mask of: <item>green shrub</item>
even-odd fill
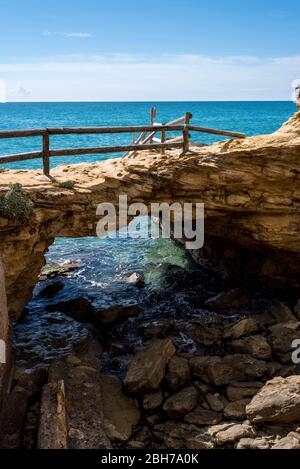
[[[33,203],[26,195],[22,193],[22,185],[17,183],[9,185],[9,189],[5,196],[0,198],[0,215],[5,218],[9,219],[16,222],[22,222],[26,221],[29,217],[32,211],[33,207]]]
[[[75,185],[76,184],[72,181],[66,181],[64,182],[57,182],[56,185],[61,188],[68,189],[73,189]]]

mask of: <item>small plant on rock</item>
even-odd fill
[[[74,182],[69,180],[70,181],[58,182],[56,183],[58,187],[66,189],[70,189],[70,190],[74,188],[75,184]]]
[[[17,222],[22,222],[26,221],[29,217],[32,211],[33,207],[33,203],[22,191],[22,185],[17,183],[15,184],[10,184],[8,192],[4,196],[0,198],[0,216],[11,220]]]

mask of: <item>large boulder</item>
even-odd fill
[[[257,394],[262,387],[264,385],[260,382],[233,382],[228,386],[227,387],[227,396],[230,401],[238,401],[243,399],[252,397]]]
[[[175,390],[186,383],[190,376],[190,369],[188,360],[182,357],[176,356],[171,358],[167,368],[166,380],[170,389]]]
[[[172,396],[167,399],[162,409],[167,413],[169,417],[176,418],[187,414],[193,410],[196,406],[198,402],[199,392],[195,387],[191,386],[186,388]]]
[[[215,356],[203,357],[196,357],[191,359],[190,362],[192,373],[206,382],[211,383],[217,386],[221,386],[229,384],[233,381],[243,381],[252,378],[259,378],[264,375],[267,369],[266,362],[261,360],[257,360],[249,355],[235,354],[237,355],[228,355],[224,357]]]
[[[42,395],[41,411],[38,440],[38,449],[46,449],[55,450],[68,448],[68,430],[66,404],[65,389],[65,384],[63,380],[61,380],[56,383],[49,383],[44,387]]]
[[[267,422],[290,423],[296,423],[300,422],[300,376],[291,376],[287,378],[277,377],[267,383],[253,399],[251,402],[246,408],[247,415],[249,420],[254,423]]]
[[[266,360],[270,359],[272,355],[272,350],[265,337],[259,335],[251,336],[239,340],[235,340],[230,343],[235,353],[248,353],[255,358],[259,359]]]
[[[125,378],[124,383],[129,392],[134,394],[151,392],[159,389],[159,386],[165,375],[167,365],[176,351],[171,339],[162,339],[154,342],[144,349],[138,352],[131,362],[128,369],[127,374]]]
[[[251,318],[247,318],[239,321],[232,325],[228,327],[225,331],[223,338],[226,340],[232,340],[239,339],[243,337],[254,333],[258,331],[259,329],[259,325],[257,321],[255,319]]]
[[[246,423],[236,424],[234,423],[226,425],[218,431],[215,435],[215,439],[218,446],[221,446],[225,444],[231,443],[242,438],[249,437],[255,435],[255,434],[251,426]]]
[[[105,431],[110,441],[115,442],[125,442],[130,438],[134,428],[138,423],[140,419],[140,412],[133,400],[123,394],[122,389],[122,385],[118,378],[107,375],[101,375],[101,384],[103,404],[104,422]]]

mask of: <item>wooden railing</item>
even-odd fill
[[[190,141],[190,131],[201,132],[220,135],[236,138],[245,138],[245,134],[206,128],[190,125],[192,115],[188,112],[184,116],[164,124],[159,124],[154,122],[156,110],[152,108],[151,113],[151,125],[139,126],[90,127],[76,128],[47,128],[28,130],[16,130],[0,131],[0,139],[22,138],[29,137],[42,137],[42,150],[40,151],[16,154],[0,157],[0,164],[16,162],[42,158],[43,162],[43,171],[46,176],[50,176],[50,157],[71,156],[125,152],[127,156],[138,151],[159,150],[163,153],[167,149],[182,149],[183,155],[189,151]],[[133,133],[133,144],[129,145],[97,147],[81,148],[72,148],[51,150],[50,145],[50,137],[56,135],[88,135],[119,134],[122,133]],[[166,133],[177,131],[183,134],[179,137],[174,137],[167,139]],[[161,139],[155,137],[157,133],[161,133]],[[140,133],[140,136],[136,139],[136,133]]]

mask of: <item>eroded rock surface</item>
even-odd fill
[[[267,383],[253,399],[247,407],[247,415],[250,420],[255,423],[262,422],[272,422],[289,423],[300,422],[300,376],[291,376],[287,378],[277,377]]]
[[[193,152],[182,157],[179,151],[169,151],[165,156],[154,152],[138,154],[133,158],[114,159],[98,163],[59,166],[52,171],[52,176],[58,181],[72,180],[75,184],[74,189],[64,189],[49,181],[40,180],[41,171],[6,171],[0,175],[0,195],[6,192],[10,183],[20,183],[34,204],[33,212],[27,223],[19,223],[0,218],[0,250],[5,269],[9,311],[15,317],[19,315],[30,296],[44,262],[44,254],[57,236],[82,236],[95,235],[97,222],[96,205],[102,202],[118,203],[119,194],[127,193],[129,203],[142,200],[147,204],[154,200],[162,202],[201,202],[205,204],[206,248],[192,254],[200,263],[208,258],[220,268],[225,265],[239,271],[239,277],[243,277],[241,260],[245,251],[257,250],[261,255],[251,257],[246,265],[249,278],[253,272],[280,284],[288,279],[297,287],[299,278],[300,232],[299,208],[300,204],[299,154],[300,144],[300,112],[296,114],[274,134],[220,143],[205,147],[193,147]]]

